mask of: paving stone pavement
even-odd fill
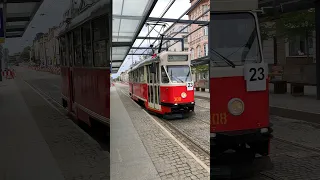
[[[156,168],[160,175],[161,179],[183,180],[202,179],[209,179],[209,173],[199,164],[186,152],[172,139],[161,130],[150,118],[141,108],[135,105],[133,101],[121,92],[121,90],[118,90],[118,93],[122,101],[125,106],[134,125]]]
[[[110,179],[109,155],[99,146],[99,144],[90,137],[76,125],[65,115],[52,108],[47,102],[32,90],[30,88],[26,83],[21,80],[16,80],[19,89],[42,134],[61,170],[66,180],[104,180]]]

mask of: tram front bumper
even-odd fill
[[[269,140],[272,136],[273,128],[272,130],[271,126],[264,128],[251,130],[235,131],[231,132],[211,133],[210,136],[210,140],[212,145],[219,145],[228,146],[232,144],[238,144],[254,142],[259,141]]]
[[[171,103],[165,103],[163,102],[159,105],[165,106],[171,108],[171,111],[172,113],[177,112],[188,111],[192,110],[192,111],[194,110],[195,102],[183,103],[178,103],[180,104],[176,103],[175,104]]]

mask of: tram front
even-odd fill
[[[210,108],[211,155],[213,165],[225,161],[223,157],[229,153],[236,157],[251,161],[255,159],[256,155],[268,156],[271,135],[271,131],[269,120],[269,95],[267,78],[268,74],[267,66],[264,62],[262,54],[262,49],[257,14],[255,10],[258,8],[258,0],[236,0],[231,3],[228,1],[217,0],[211,1],[210,28],[209,32],[210,64]]]

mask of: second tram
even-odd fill
[[[149,110],[162,115],[168,114],[179,113],[194,111],[195,102],[194,99],[194,91],[193,82],[191,76],[191,72],[189,54],[188,52],[163,52],[159,54],[139,63],[132,67],[129,73],[129,94],[134,100],[139,102]]]
[[[268,159],[270,143],[272,136],[272,131],[269,119],[269,103],[268,76],[268,71],[262,55],[262,50],[260,34],[256,8],[258,8],[258,1],[254,2],[254,0],[241,2],[241,0],[236,0],[231,4],[212,1],[211,7],[209,35],[210,61],[210,102],[211,122],[210,126],[211,138],[211,150],[212,166],[226,161],[224,154],[231,154],[246,161],[252,162],[259,155]]]
[[[68,109],[69,113],[75,117],[75,119],[85,123],[91,127],[96,126],[100,128],[105,127],[109,127],[110,121],[110,52],[111,44],[110,40],[111,24],[111,0],[100,0],[85,10],[80,14],[69,21],[64,31],[59,34],[61,64],[62,88],[62,103],[64,107]],[[102,129],[107,133],[108,130]]]

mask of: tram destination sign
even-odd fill
[[[244,77],[246,81],[246,87],[247,91],[265,91],[266,89],[266,85],[268,74],[268,65],[264,63],[254,63],[252,64],[245,64],[244,69]]]
[[[4,19],[3,8],[0,8],[0,43],[4,43],[5,41],[5,28]]]

